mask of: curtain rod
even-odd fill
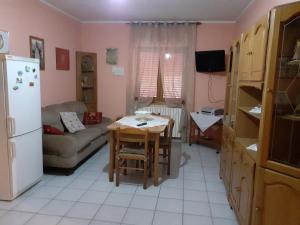
[[[131,21],[133,22],[129,22],[125,24],[153,24],[151,23],[156,24],[187,24],[185,23],[190,24],[194,24],[199,25],[203,24],[199,21]]]

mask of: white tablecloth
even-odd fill
[[[192,118],[195,122],[202,132],[205,132],[208,128],[212,126],[217,122],[223,118],[223,116],[206,115],[199,112],[200,113],[195,112],[191,112],[190,114]]]
[[[147,123],[146,125],[140,126],[136,126],[139,124],[143,122],[144,121],[136,120],[140,117],[136,116],[128,116],[124,117],[117,121],[119,123],[123,125],[138,128],[146,128],[158,126],[164,125],[168,125],[169,121],[169,119],[164,118],[156,116],[150,115],[145,117],[149,118],[153,120],[146,121]]]

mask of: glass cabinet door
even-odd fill
[[[296,15],[285,21],[281,21],[279,31],[278,52],[273,94],[273,101],[270,142],[269,155],[269,160],[292,167],[300,168],[300,15]]]

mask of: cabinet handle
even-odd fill
[[[272,93],[273,91],[273,89],[271,88],[267,88],[267,92]]]
[[[241,190],[241,188],[239,187],[235,187],[235,190],[238,192],[242,191]]]
[[[260,209],[259,207],[255,207],[255,211],[257,212],[261,210]]]
[[[233,162],[234,165],[238,164],[236,163],[238,162]]]

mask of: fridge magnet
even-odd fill
[[[1,31],[0,29],[0,53],[9,53],[9,33],[6,31]]]
[[[15,91],[19,89],[19,87],[18,86],[14,86],[13,89],[14,91],[15,89]]]
[[[30,36],[30,56],[31,58],[35,58],[40,60],[40,70],[45,70],[45,59],[44,44],[44,40],[40,38],[36,37]]]
[[[16,83],[22,84],[23,82],[22,78],[16,78]]]
[[[107,48],[106,51],[106,63],[112,65],[116,65],[118,62],[118,49],[116,48]]]
[[[56,48],[56,69],[59,70],[70,70],[70,63],[69,54],[69,50],[60,48]]]

